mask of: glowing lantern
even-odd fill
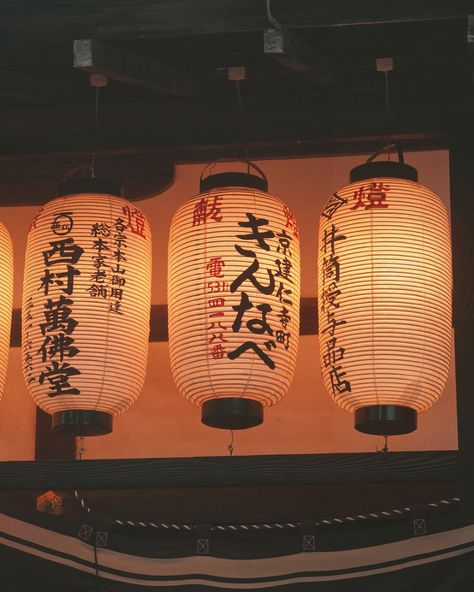
[[[298,228],[293,215],[283,202],[267,193],[267,181],[260,169],[254,166],[264,177],[236,172],[215,174],[201,180],[200,193],[178,209],[173,219],[170,232],[168,279],[169,341],[172,371],[178,388],[188,401],[202,408],[202,421],[209,426],[232,429],[250,428],[263,422],[263,407],[277,403],[286,392],[293,378],[299,335],[300,270]]]
[[[320,219],[319,250],[319,330],[321,365],[326,388],[340,406],[355,413],[355,428],[361,432],[386,435],[407,433],[416,429],[417,413],[428,409],[441,395],[445,386],[450,364],[452,331],[451,326],[451,262],[449,225],[447,211],[440,198],[427,188],[417,183],[417,171],[406,164],[388,161],[367,163],[351,170],[351,184],[334,193],[325,206]]]
[[[30,392],[37,405],[52,416],[52,428],[56,431],[81,435],[98,435],[111,432],[113,416],[125,412],[138,398],[144,382],[147,358],[151,283],[151,238],[148,222],[140,210],[122,197],[120,185],[110,181],[93,178],[64,181],[59,188],[59,196],[39,210],[31,226],[27,244],[24,283],[22,341],[24,375]]]
[[[9,233],[5,226],[0,221],[0,272],[1,276],[0,283],[0,399],[4,389],[6,377],[8,358],[10,343],[10,335],[13,297],[13,250],[11,238]]]

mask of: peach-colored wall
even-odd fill
[[[217,455],[227,454],[230,433],[206,427],[200,423],[200,411],[186,402],[175,389],[170,370],[167,343],[151,343],[150,347],[147,378],[144,391],[136,405],[125,415],[115,419],[114,432],[108,436],[85,439],[85,458],[158,457]],[[383,438],[359,434],[352,427],[353,417],[335,405],[323,388],[318,362],[318,336],[300,337],[300,347],[295,379],[289,393],[279,405],[265,410],[265,420],[262,426],[234,434],[234,454],[271,454],[358,451],[372,451],[383,446]],[[349,169],[365,160],[361,157],[339,157],[265,161],[258,162],[269,178],[269,191],[284,200],[294,212],[300,227],[302,264],[302,296],[316,297],[316,243],[319,212],[329,195],[347,182]],[[175,184],[163,194],[139,204],[149,218],[153,234],[153,304],[166,303],[166,267],[168,231],[172,215],[179,205],[197,191],[202,165],[178,165]],[[34,406],[26,392],[19,364],[19,349],[12,350],[4,399],[0,406],[0,460],[32,459],[34,454]],[[457,449],[454,375],[451,371],[445,395],[433,408],[419,417],[419,429],[413,434],[391,438],[388,443],[391,450]],[[418,168],[420,182],[430,187],[449,205],[448,153],[444,151],[407,154],[406,161]],[[0,217],[12,233],[15,250],[15,306],[20,307],[24,250],[28,228],[35,208],[1,208]]]

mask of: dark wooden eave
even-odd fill
[[[458,452],[454,451],[432,451],[426,452],[369,453],[223,457],[216,457],[63,461],[25,461],[0,463],[0,490],[29,489],[104,489],[197,487],[234,487],[282,485],[304,485],[358,483],[382,483],[428,481],[456,481],[459,476]]]

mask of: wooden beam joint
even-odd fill
[[[304,41],[287,30],[283,29],[269,28],[264,29],[264,53],[268,56],[274,59],[286,67],[307,78],[315,82],[322,87],[331,87],[335,86],[337,79],[335,69],[329,60],[323,57],[313,48]]]

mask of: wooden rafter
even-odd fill
[[[105,44],[93,39],[74,40],[73,49],[73,67],[92,74],[104,76],[108,79],[152,89],[162,93],[177,96],[191,96],[194,92],[194,83],[191,75],[160,63]]]
[[[7,47],[63,42],[81,38],[110,39],[192,36],[262,31],[268,24],[263,3],[250,0],[163,0],[143,0],[139,3],[114,0],[82,0],[80,12],[74,3],[63,1],[57,2],[30,0],[28,7],[13,0],[4,0],[3,5],[3,15],[0,24],[0,46]],[[344,0],[337,3],[323,3],[312,0],[273,0],[272,11],[285,27],[292,29],[315,27],[333,27],[444,20],[465,17],[465,3],[461,0],[452,0],[447,7],[446,2],[417,0],[390,6],[386,3],[368,2],[363,3]]]

